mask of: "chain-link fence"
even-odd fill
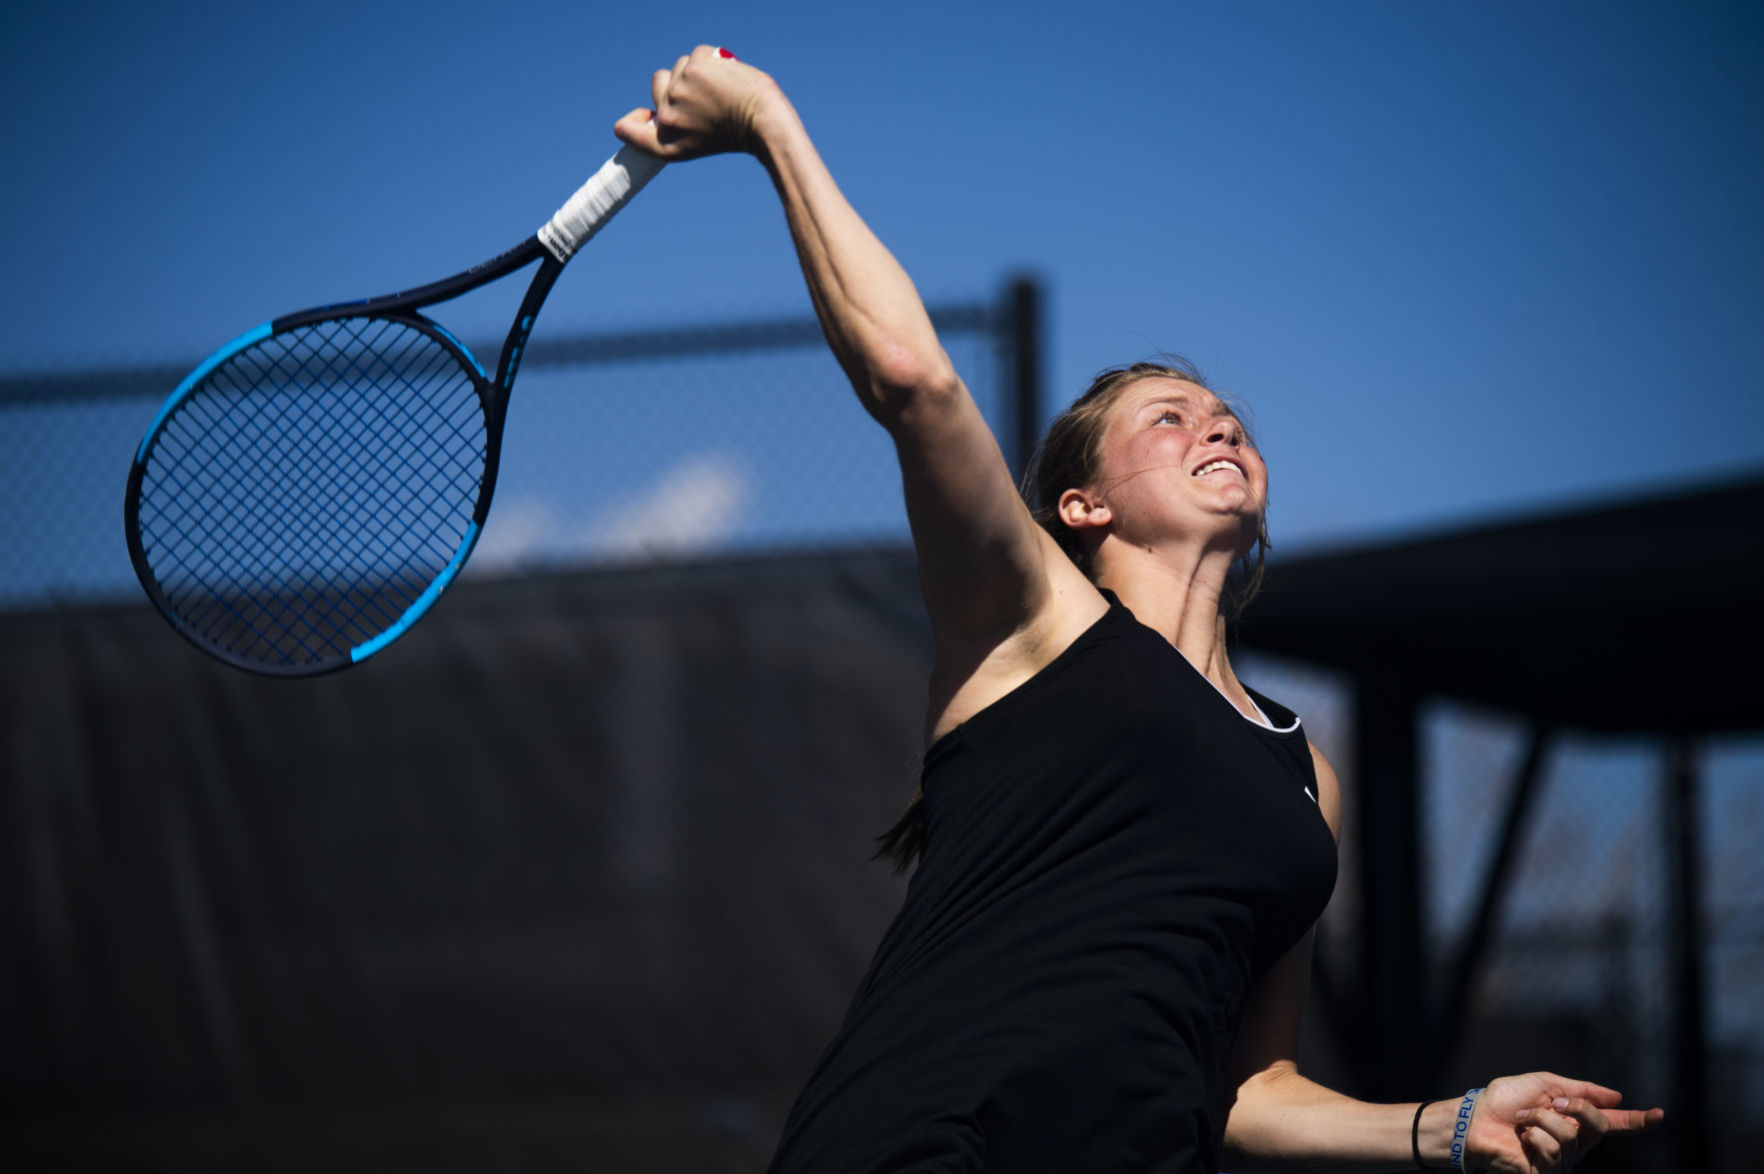
[[[494,508],[466,574],[482,576],[617,563],[904,540],[906,533],[893,454],[885,434],[866,419],[811,318],[614,335],[543,336],[528,350],[512,397]],[[156,409],[196,360],[190,364],[26,375],[0,379],[0,457],[8,506],[0,523],[0,612],[140,599],[123,540],[122,501],[128,463]],[[933,318],[950,355],[1013,459],[1016,438],[1034,424],[1036,287],[1018,280],[995,301],[934,308]],[[498,344],[471,348],[494,357]]]
[[[886,436],[863,416],[811,320],[794,320],[613,336],[549,337],[532,347],[513,397],[495,506],[468,575],[506,576],[551,569],[906,541],[895,463]],[[1442,1087],[1415,1092],[1438,1096],[1501,1071],[1553,1065],[1622,1089],[1631,1104],[1660,1104],[1671,1097],[1675,1043],[1664,803],[1667,767],[1658,741],[1553,737],[1509,858],[1512,885],[1468,997],[1468,1026]],[[128,461],[147,423],[186,365],[0,378],[0,455],[8,507],[0,518],[0,613],[143,601],[122,541],[122,497]],[[1710,1096],[1717,1169],[1739,1171],[1764,1133],[1764,862],[1755,844],[1764,819],[1764,744],[1739,740],[1703,744],[1699,758]],[[1439,703],[1423,714],[1422,755],[1425,958],[1434,993],[1448,988],[1531,736],[1521,720]],[[940,308],[934,315],[946,347],[1013,460],[1020,460],[1036,420],[1033,289],[1019,284],[995,301]],[[1309,734],[1352,782],[1352,682],[1282,660],[1249,657],[1243,675],[1304,715]],[[1312,1056],[1319,1077],[1347,1074],[1353,1039],[1329,1038],[1328,988],[1351,988],[1358,926],[1352,902],[1338,899],[1325,916],[1317,976],[1325,997]],[[1669,1151],[1659,1139],[1605,1149],[1597,1168],[1667,1171]],[[1351,836],[1344,845],[1340,894],[1352,893],[1358,860]]]
[[[1414,1095],[1445,1096],[1504,1072],[1550,1069],[1618,1088],[1630,1107],[1675,1104],[1675,980],[1667,796],[1670,780],[1668,753],[1659,739],[1563,735],[1545,741],[1540,771],[1507,859],[1505,900],[1467,995],[1462,1034],[1437,1088],[1416,1090]],[[1764,819],[1764,744],[1755,739],[1708,740],[1697,755],[1703,904],[1700,914],[1705,976],[1709,1170],[1747,1172],[1764,1128],[1764,857],[1756,850]],[[1435,1000],[1453,988],[1463,949],[1530,744],[1531,728],[1520,718],[1438,701],[1423,710],[1420,770],[1426,971]],[[1264,655],[1249,655],[1242,674],[1304,715],[1309,736],[1350,782],[1344,797],[1353,804],[1353,683],[1347,676]],[[1358,850],[1351,834],[1344,842],[1337,898],[1323,917],[1317,985],[1342,996],[1352,984],[1359,927],[1354,903]],[[1594,1169],[1676,1174],[1674,1130],[1691,1126],[1677,1119],[1664,1133],[1605,1146],[1591,1162]],[[1354,1042],[1332,1032],[1324,1005],[1309,1058],[1317,1075],[1350,1083]],[[1351,809],[1342,822],[1351,831],[1357,824]]]

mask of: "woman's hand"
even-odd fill
[[[1659,1124],[1665,1115],[1661,1109],[1635,1110],[1617,1109],[1622,1097],[1617,1091],[1594,1084],[1540,1072],[1492,1080],[1478,1099],[1468,1133],[1466,1168],[1513,1174],[1539,1174],[1569,1170],[1607,1134],[1634,1134]]]
[[[771,103],[782,100],[782,93],[769,75],[739,61],[726,50],[700,45],[669,69],[657,71],[651,80],[654,109],[638,108],[620,119],[613,130],[619,139],[661,158],[676,161],[733,151],[754,153],[758,146],[757,126],[763,111]]]

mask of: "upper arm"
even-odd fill
[[[1318,805],[1338,845],[1341,837],[1342,799],[1340,782],[1332,766],[1314,744],[1308,744],[1318,785]]]
[[[1236,1088],[1251,1080],[1297,1072],[1298,1045],[1308,984],[1315,928],[1311,929],[1261,976],[1248,993],[1227,1068],[1229,1087]]]
[[[952,373],[945,380],[917,390],[886,423],[896,446],[922,585],[942,659],[962,660],[964,649],[981,656],[1046,613],[1058,599],[1073,592],[1095,594],[1083,576],[1032,517],[1020,497],[997,442],[967,390]]]

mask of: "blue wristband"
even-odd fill
[[[1468,1091],[1464,1096],[1455,1119],[1450,1150],[1451,1167],[1455,1170],[1462,1171],[1466,1170],[1467,1146],[1467,1136],[1477,1100],[1484,1090],[1480,1087]]]

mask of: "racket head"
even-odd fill
[[[501,430],[494,389],[475,357],[442,327],[414,311],[358,312],[264,325],[239,337],[198,366],[168,398],[136,451],[125,500],[125,526],[132,564],[151,601],[181,634],[206,652],[245,670],[280,676],[309,676],[348,667],[376,653],[414,624],[452,583],[475,545],[493,490]]]

